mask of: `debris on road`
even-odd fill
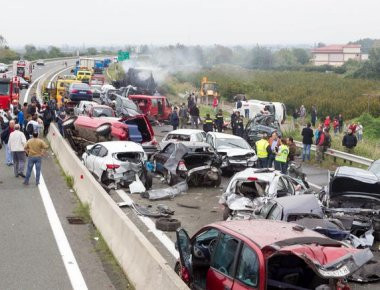
[[[75,216],[67,216],[66,219],[68,220],[69,224],[86,224],[86,223],[83,219],[83,218]]]
[[[161,189],[155,189],[146,191],[148,192],[142,193],[142,197],[147,198],[150,200],[154,200],[171,199],[179,195],[186,194],[188,189],[188,184],[184,181],[181,182],[173,186]]]
[[[156,228],[163,231],[176,231],[181,225],[180,221],[176,219],[168,218],[160,218],[156,220]]]
[[[129,184],[129,189],[131,194],[136,193],[142,193],[146,191],[146,189],[144,185],[141,181],[137,174],[136,175],[136,180]]]
[[[194,209],[198,209],[200,208],[199,204],[188,202],[178,202],[177,205],[182,207]]]

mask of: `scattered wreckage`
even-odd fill
[[[277,133],[281,139],[282,134],[280,125],[278,121],[276,121],[275,116],[271,114],[267,115],[263,114],[259,114],[248,121],[244,131],[244,137],[252,147],[255,147],[255,143],[261,139],[265,135],[270,137],[273,132],[277,132]]]
[[[186,231],[182,229],[177,230],[177,240],[176,244],[180,257],[174,268],[176,272],[191,289],[232,289],[232,285],[238,289],[349,289],[345,279],[359,269],[374,256],[369,249],[356,249],[345,246],[339,242],[295,224],[280,221],[262,220],[242,220],[213,223],[202,228],[190,239]]]

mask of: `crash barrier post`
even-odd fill
[[[64,171],[73,177],[74,181],[73,187],[82,203],[88,203],[90,208],[90,212],[93,222],[102,235],[113,254],[136,289],[153,289],[157,290],[176,289],[189,289],[186,285],[174,271],[157,250],[147,239],[137,227],[117,205],[115,201],[110,197],[82,163],[65,139],[60,134],[55,124],[51,124],[47,138],[48,138],[51,148],[61,165]]]
[[[352,162],[363,165],[367,166],[371,165],[374,160],[364,157],[356,155],[351,154],[344,152],[328,148],[325,154],[333,157],[335,162],[337,158],[338,158]],[[303,148],[303,146],[302,142],[296,141],[295,142],[298,148]],[[316,145],[312,145],[311,148],[312,151],[316,151]]]

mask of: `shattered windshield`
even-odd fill
[[[217,139],[216,140],[216,148],[219,149],[232,148],[236,148],[250,150],[251,148],[247,142],[243,139],[233,138],[219,138]]]

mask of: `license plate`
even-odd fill
[[[325,277],[342,277],[347,276],[350,272],[347,266],[344,266],[336,270],[330,271],[319,270],[320,273]]]
[[[82,94],[86,94],[86,92],[85,91],[81,91],[78,93]]]

